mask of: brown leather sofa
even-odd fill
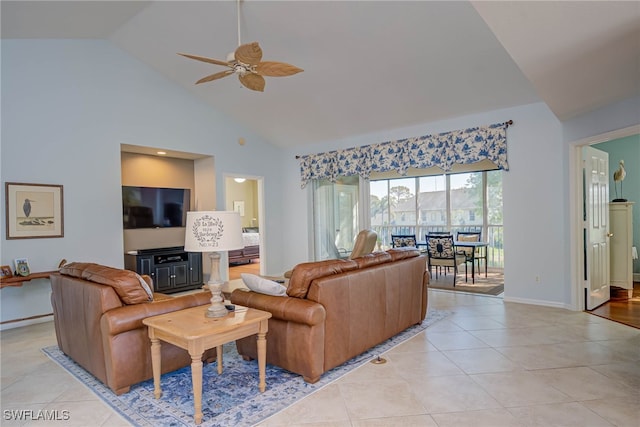
[[[317,382],[322,374],[371,348],[413,325],[420,323],[426,317],[428,275],[425,258],[414,248],[400,248],[370,254],[350,260],[330,260],[298,264],[293,270],[287,288],[287,296],[272,296],[236,288],[231,295],[231,303],[272,312],[267,339],[267,362],[303,376],[304,380],[310,383]],[[257,358],[254,336],[236,341],[238,352],[246,358]]]
[[[51,275],[52,302],[56,335],[59,349],[105,384],[117,395],[129,391],[130,386],[153,377],[147,327],[142,324],[143,318],[210,303],[210,292],[204,292],[172,297],[150,292],[153,288],[150,276],[137,276],[133,271],[112,268],[90,263],[71,263],[62,267],[59,272]],[[163,342],[161,349],[162,374],[190,365],[192,359],[185,350]],[[215,348],[202,355],[209,362],[215,359]]]

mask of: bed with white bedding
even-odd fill
[[[260,236],[258,232],[243,232],[243,239],[244,247],[241,249],[228,251],[229,263],[230,264],[250,263],[254,259],[258,259],[260,256],[259,246]]]

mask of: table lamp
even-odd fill
[[[224,299],[221,291],[224,282],[220,279],[220,264],[221,252],[243,248],[243,242],[240,216],[238,212],[232,211],[194,211],[187,212],[185,242],[184,250],[188,252],[208,252],[211,260],[211,273],[207,285],[212,295],[211,304],[206,313],[206,317],[222,317],[227,315],[228,311],[223,303]]]

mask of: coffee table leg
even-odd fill
[[[258,355],[259,377],[259,388],[260,392],[264,392],[266,388],[266,332],[259,332],[257,335],[257,351]]]
[[[217,370],[218,374],[222,374],[223,370],[223,346],[221,345],[216,347],[217,368]]]
[[[152,367],[154,382],[154,398],[159,399],[162,395],[160,381],[161,377],[161,347],[160,340],[156,338],[151,338],[151,347]]]
[[[194,403],[194,416],[195,424],[201,424],[203,416],[202,409],[202,365],[203,367],[202,359],[202,352],[198,355],[191,355],[192,359],[191,368],[193,389]]]

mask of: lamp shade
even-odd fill
[[[184,250],[188,252],[213,252],[234,250],[243,248],[244,246],[242,235],[241,218],[238,212],[232,211],[193,211],[187,212],[185,242]]]

